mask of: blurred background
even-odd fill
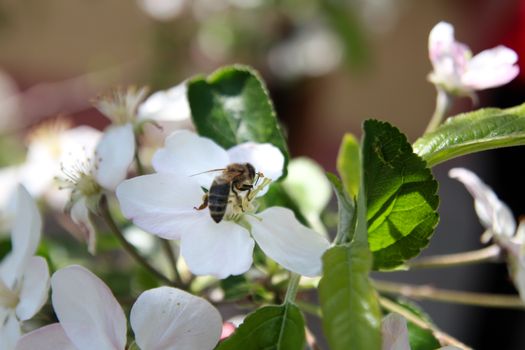
[[[207,74],[224,64],[241,63],[254,66],[265,79],[288,137],[292,156],[310,156],[329,171],[335,171],[335,160],[342,135],[347,132],[359,135],[361,122],[369,117],[386,120],[400,128],[413,141],[422,133],[433,111],[436,91],[425,79],[431,68],[427,51],[428,33],[435,24],[444,19],[455,26],[457,39],[468,44],[474,53],[503,43],[525,58],[525,1],[515,0],[199,0],[89,0],[1,0],[0,6],[0,166],[9,166],[24,159],[25,137],[34,126],[51,117],[67,114],[78,124],[88,124],[101,129],[109,122],[91,106],[90,100],[111,87],[132,84],[150,86],[153,91],[168,88],[196,74]],[[465,166],[477,172],[518,215],[525,214],[523,148],[487,152],[458,159],[433,169],[440,184],[440,226],[425,254],[451,253],[480,248],[479,238],[482,231],[473,210],[471,198],[460,184],[447,178],[448,169],[455,166]],[[421,302],[439,327],[477,349],[525,349],[525,313],[521,311],[497,310]],[[375,277],[415,283],[426,283],[445,288],[482,292],[515,293],[504,265],[487,265],[444,270],[383,274]],[[524,73],[508,86],[480,93],[480,106],[510,106],[525,102],[525,64],[520,62]],[[473,109],[470,99],[456,101],[453,114]]]

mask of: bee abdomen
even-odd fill
[[[224,216],[228,202],[230,191],[230,183],[219,184],[214,181],[208,193],[208,205],[211,217],[217,223],[221,221]]]

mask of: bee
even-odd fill
[[[262,174],[256,172],[254,167],[249,163],[233,163],[222,169],[209,170],[212,171],[222,171],[222,173],[214,178],[208,192],[204,195],[203,202],[199,207],[195,207],[196,210],[202,210],[209,206],[210,215],[217,224],[222,220],[226,212],[232,193],[238,204],[243,202],[238,194],[244,191],[248,191],[248,196],[258,179]],[[241,209],[243,210],[242,204]]]

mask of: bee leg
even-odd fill
[[[205,209],[208,205],[208,193],[205,193],[203,196],[203,203],[198,207],[194,207],[193,209],[197,210],[201,210]]]

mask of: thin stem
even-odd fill
[[[446,115],[450,109],[453,101],[453,97],[441,88],[437,88],[437,93],[435,110],[431,119],[425,131],[425,134],[433,131],[439,126]]]
[[[495,244],[482,249],[460,253],[425,257],[406,263],[411,269],[436,268],[470,265],[482,262],[498,261],[501,253],[501,248]]]
[[[284,303],[293,302],[294,302],[298,289],[299,283],[301,276],[299,274],[291,272],[287,290],[285,296]]]
[[[185,287],[181,276],[177,267],[177,260],[173,251],[170,241],[163,239],[161,239],[161,244],[165,252],[172,269],[175,277],[175,284],[182,287],[183,286]]]
[[[400,283],[381,281],[376,280],[372,282],[377,290],[384,293],[396,294],[411,298],[418,299],[461,304],[467,305],[489,307],[494,308],[525,309],[525,305],[519,297],[508,295],[469,292],[440,289],[425,285],[418,286]]]
[[[173,282],[160,272],[148,262],[145,258],[140,255],[135,247],[127,241],[115,222],[110,212],[107,201],[107,197],[102,197],[99,207],[102,217],[109,228],[113,234],[117,237],[120,242],[122,246],[128,253],[132,257],[141,265],[153,275],[163,282],[173,286]]]
[[[380,304],[386,309],[392,312],[398,313],[404,317],[409,321],[421,328],[431,331],[432,333],[442,346],[446,346],[450,345],[458,347],[462,349],[468,350],[472,349],[450,335],[441,331],[434,325],[422,319],[407,309],[386,298],[380,297],[379,300]]]
[[[137,168],[137,174],[140,175],[144,175],[145,173],[144,167],[140,158],[139,154],[138,145],[138,141],[137,143],[137,148],[135,152],[134,157]]]

